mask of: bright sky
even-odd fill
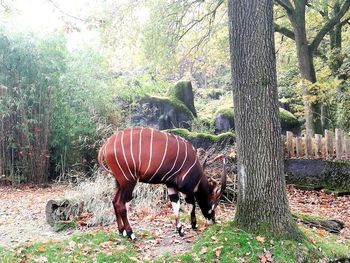
[[[37,31],[45,33],[51,32],[57,30],[61,30],[65,25],[63,21],[67,21],[77,25],[82,30],[79,32],[73,32],[68,35],[68,45],[70,49],[74,49],[74,47],[84,43],[85,42],[98,41],[98,33],[95,31],[88,30],[82,22],[77,19],[70,18],[70,16],[79,17],[83,17],[83,11],[91,10],[91,4],[86,0],[13,0],[13,4],[15,9],[11,16],[11,21],[15,21],[16,27],[31,31]],[[96,1],[90,1],[91,3]]]
[[[87,29],[86,24],[80,21],[79,18],[83,19],[87,16],[95,13],[101,6],[101,1],[85,0],[7,0],[14,9],[13,13],[9,16],[10,20],[15,22],[14,24],[22,31],[31,31],[47,33],[57,30],[61,31],[65,25],[64,21],[76,26],[81,30],[79,31],[74,31],[67,33],[68,44],[68,48],[72,50],[86,43],[99,44],[99,36],[96,30]],[[138,17],[138,22],[142,24],[147,22],[149,18],[149,10],[142,8],[135,12],[136,17]],[[118,0],[120,3],[127,0]],[[110,0],[104,0],[107,2]],[[71,18],[76,17],[77,19]]]

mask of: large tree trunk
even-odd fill
[[[229,24],[232,78],[233,84],[238,160],[238,184],[239,190],[235,220],[239,227],[252,232],[264,232],[283,237],[300,237],[292,219],[288,203],[283,168],[283,160],[280,123],[278,117],[278,106],[273,21],[272,0],[229,0]]]

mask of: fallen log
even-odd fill
[[[83,212],[83,204],[82,202],[78,202],[74,200],[62,199],[58,200],[49,200],[46,205],[45,211],[46,215],[46,220],[49,225],[52,226],[59,222],[66,221],[70,220],[79,215]]]

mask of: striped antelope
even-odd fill
[[[217,205],[226,185],[226,178],[225,167],[221,180],[221,189],[218,190],[216,181],[212,179],[207,179],[203,171],[206,161],[203,163],[203,169],[199,162],[195,148],[189,142],[178,136],[164,132],[149,128],[131,128],[117,132],[110,137],[101,148],[98,155],[98,161],[104,171],[112,174],[115,178],[118,184],[114,194],[113,205],[116,216],[119,232],[124,235],[134,240],[135,238],[128,220],[127,215],[126,203],[132,200],[132,193],[137,181],[153,184],[165,184],[168,189],[168,194],[171,201],[176,220],[176,228],[180,236],[183,236],[184,231],[179,219],[180,202],[178,192],[184,193],[186,202],[192,205],[191,216],[191,224],[193,229],[197,229],[195,211],[195,202],[196,200],[208,224],[215,222],[215,214],[214,209]],[[221,156],[214,159],[222,158]]]

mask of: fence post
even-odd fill
[[[315,134],[315,157],[317,158],[321,158],[322,153],[321,150],[321,143],[322,135],[318,134]]]
[[[307,130],[306,132],[305,139],[305,157],[308,158],[312,157],[312,141],[311,132]]]
[[[288,130],[286,134],[287,146],[287,150],[288,158],[290,158],[294,155],[293,138],[293,133],[289,131]]]
[[[350,160],[350,139],[348,135],[346,133],[344,136],[344,143],[345,149],[346,159]]]
[[[332,158],[334,153],[333,144],[333,132],[329,131],[330,130],[325,130],[325,147],[326,157],[327,159]]]
[[[296,137],[295,140],[296,150],[296,154],[297,158],[303,157],[302,156],[302,141],[301,137]]]
[[[336,148],[336,157],[337,159],[341,159],[343,151],[342,142],[342,130],[337,128],[336,130],[335,128],[335,132]]]

